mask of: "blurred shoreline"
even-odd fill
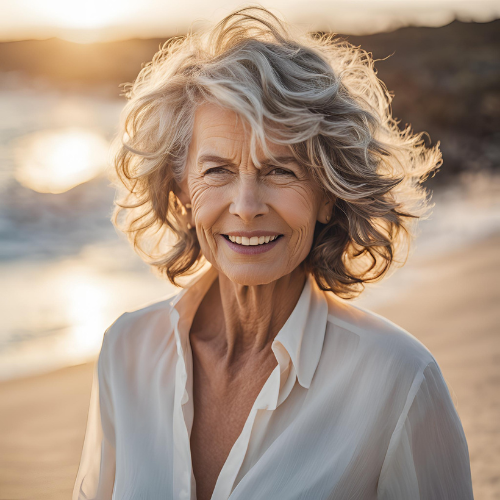
[[[496,306],[500,299],[500,231],[471,244],[434,257],[411,262],[415,272],[425,277],[391,300],[377,305],[373,310],[402,326],[424,343],[431,351],[440,365],[463,424],[469,447],[475,497],[482,500],[494,500],[500,496],[500,472],[497,466],[500,460],[500,395],[498,391],[500,349],[498,326],[500,319],[500,311]],[[41,375],[0,382],[0,463],[0,499],[62,500],[69,498],[75,479],[83,442],[94,366],[92,362],[66,368]]]

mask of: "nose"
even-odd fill
[[[269,209],[263,198],[264,198],[263,187],[259,185],[258,181],[252,174],[245,176],[241,176],[238,183],[234,188],[234,193],[232,201],[229,208],[230,213],[239,217],[245,222],[250,222],[255,218],[267,214]]]

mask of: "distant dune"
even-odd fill
[[[433,144],[440,140],[445,162],[438,179],[445,179],[462,171],[475,171],[481,169],[495,169],[500,167],[500,61],[500,19],[486,23],[467,23],[455,21],[441,28],[407,27],[391,32],[365,36],[342,36],[347,40],[371,52],[378,61],[376,67],[381,78],[395,95],[393,110],[402,125],[411,124],[415,131],[428,131]],[[120,94],[119,84],[133,81],[142,65],[150,60],[165,39],[141,39],[84,45],[55,39],[39,41],[34,40],[0,43],[0,89],[30,84],[43,88],[52,87],[83,92],[95,92],[116,97]]]

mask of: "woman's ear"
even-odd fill
[[[320,223],[327,224],[332,221],[334,209],[335,201],[332,194],[324,194],[322,198],[320,206],[318,211],[318,215],[317,219]]]
[[[191,209],[191,202],[189,194],[187,187],[187,181],[180,184],[174,181],[174,190],[173,188],[174,193],[178,198],[184,208],[185,212],[185,216],[187,220],[187,226],[189,230],[194,224],[193,215]]]
[[[180,184],[175,181],[174,182],[174,192],[182,204],[185,208],[190,208],[190,199],[189,194],[187,190],[187,184],[184,182]]]

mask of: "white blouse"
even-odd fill
[[[260,392],[216,482],[212,500],[348,500],[468,500],[473,499],[467,441],[443,376],[432,354],[416,338],[384,318],[339,299],[331,292],[322,292],[310,275],[293,312],[271,345],[278,363]],[[212,266],[174,296],[120,316],[106,331],[95,371],[86,436],[72,500],[92,499],[137,500],[197,499],[190,450],[190,434],[193,422],[192,365],[189,330],[198,306],[218,274]]]

